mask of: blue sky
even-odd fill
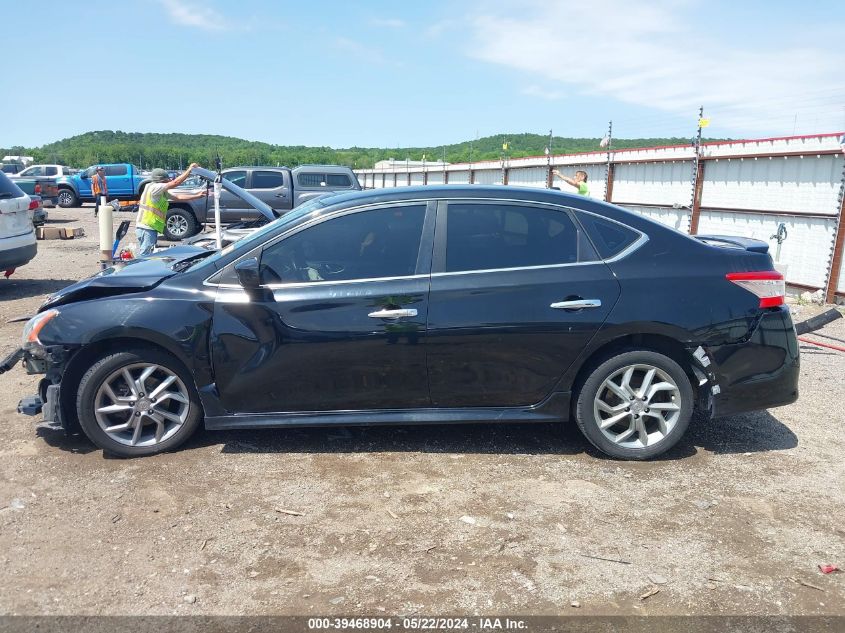
[[[711,119],[708,136],[750,137],[845,130],[845,2],[814,1],[797,6],[794,2],[659,0],[641,4],[624,0],[554,0],[386,2],[232,0],[103,0],[36,2],[1,0],[5,51],[19,52],[21,62],[6,66],[24,84],[19,94],[5,89],[0,105],[0,146],[38,145],[93,129],[221,134],[287,145],[372,146],[439,145],[492,134],[527,131],[572,136],[601,136],[612,118],[615,137],[692,136],[699,103]],[[27,68],[38,83],[25,83]],[[52,89],[40,78],[52,74]]]

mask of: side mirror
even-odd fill
[[[80,174],[80,178],[82,179],[86,179],[90,178],[90,174],[86,173],[88,172],[84,172]]]
[[[250,294],[260,288],[260,278],[259,263],[257,258],[253,257],[241,261],[236,264],[234,268],[241,286]]]

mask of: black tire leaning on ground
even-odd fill
[[[83,431],[92,442],[110,454],[125,457],[137,457],[155,454],[175,449],[189,439],[196,430],[203,418],[202,407],[190,374],[186,368],[174,357],[168,353],[157,349],[140,347],[115,354],[106,355],[92,365],[82,378],[79,385],[76,404],[79,423]],[[95,400],[98,390],[105,380],[116,371],[140,363],[151,363],[165,368],[177,376],[186,387],[189,404],[186,421],[172,436],[152,446],[127,446],[113,439],[98,425],[94,412]]]
[[[170,241],[180,241],[188,238],[196,234],[199,229],[199,224],[191,211],[180,207],[175,207],[168,210],[164,237]],[[178,218],[185,228],[184,233],[178,235],[171,233],[171,229],[169,221],[172,218]]]
[[[672,359],[660,353],[645,349],[631,349],[617,353],[603,361],[593,368],[577,394],[574,408],[576,420],[579,428],[589,442],[605,454],[618,459],[633,460],[644,460],[652,458],[672,448],[681,438],[688,428],[694,409],[694,393],[688,377],[679,364]],[[664,438],[652,445],[641,448],[628,448],[620,446],[604,435],[599,426],[594,409],[594,402],[600,388],[606,379],[627,366],[642,364],[652,366],[666,373],[676,385],[681,399],[679,416],[675,425]]]
[[[74,193],[72,189],[66,188],[59,189],[58,200],[58,206],[62,208],[78,207],[80,203],[78,196]]]

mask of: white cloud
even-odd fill
[[[391,28],[395,29],[404,28],[407,24],[404,20],[397,18],[374,18],[369,22],[373,26],[387,28]]]
[[[525,95],[553,101],[565,98],[566,92],[562,90],[550,90],[534,84],[522,88],[520,92]]]
[[[554,84],[576,93],[606,96],[623,102],[653,108],[666,113],[693,117],[698,105],[704,104],[716,127],[746,131],[771,130],[773,119],[787,117],[791,122],[797,95],[813,94],[841,83],[841,70],[845,65],[845,55],[841,48],[812,40],[802,47],[789,46],[775,38],[754,48],[720,40],[718,34],[696,31],[688,13],[707,9],[686,1],[656,0],[648,5],[617,0],[574,1],[521,0],[499,11],[482,6],[468,19],[471,36],[467,50],[470,57],[515,69],[543,82],[544,90],[528,87],[537,95],[554,92]],[[817,110],[817,123],[837,129],[842,124],[843,110],[832,107]]]
[[[223,31],[232,29],[232,25],[226,18],[213,8],[203,4],[181,0],[158,0],[166,11],[171,22],[178,25],[191,27],[209,31]]]

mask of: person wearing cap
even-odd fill
[[[101,196],[108,197],[108,192],[107,181],[104,166],[97,166],[94,173],[91,178],[92,193],[94,198],[95,212],[95,217],[98,213],[99,205]]]
[[[205,190],[195,194],[178,194],[171,191],[186,180],[197,163],[192,163],[187,170],[172,180],[166,171],[160,168],[153,169],[150,175],[151,182],[147,184],[142,193],[135,228],[139,246],[139,256],[148,255],[152,253],[157,241],[158,234],[163,234],[165,229],[166,216],[170,200],[188,201],[201,198],[206,195]]]

